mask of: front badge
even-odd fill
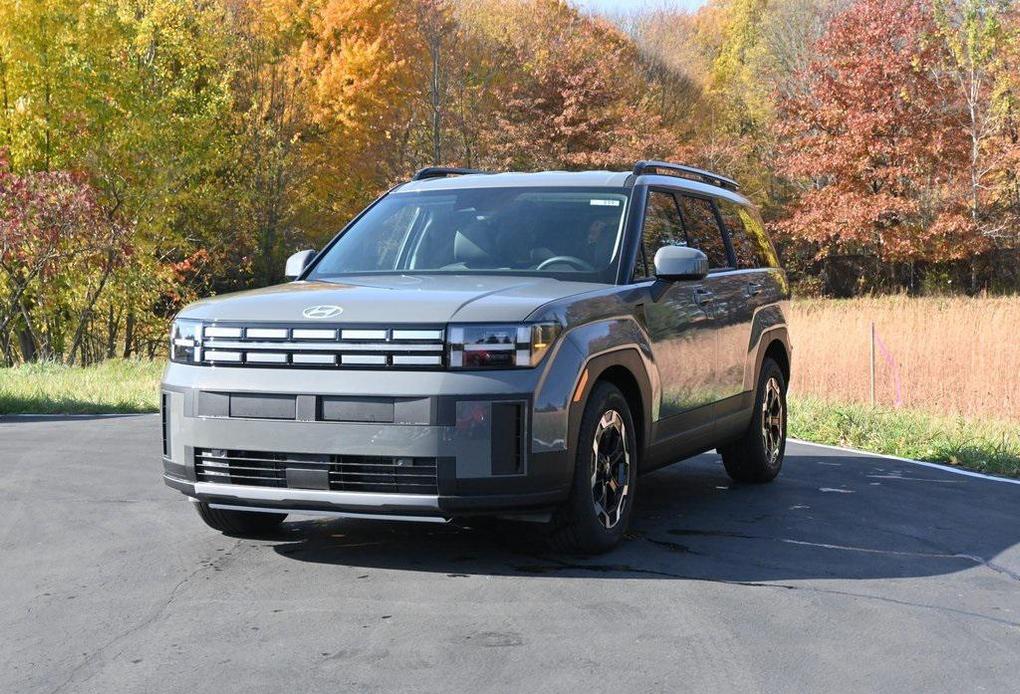
[[[303,317],[311,319],[324,319],[335,318],[343,313],[343,309],[335,305],[320,305],[306,308],[303,312]]]

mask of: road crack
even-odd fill
[[[164,600],[156,608],[151,614],[139,623],[119,632],[103,644],[85,655],[80,663],[73,668],[63,682],[51,690],[49,694],[57,694],[67,688],[81,671],[110,649],[161,619],[175,601],[182,589],[198,576],[209,570],[217,571],[220,564],[226,559],[234,556],[236,551],[243,548],[244,540],[239,539],[228,549],[218,556],[213,556],[201,562],[200,566],[180,579],[171,589]],[[92,673],[78,684],[82,684],[92,678],[97,673]]]

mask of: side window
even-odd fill
[[[720,214],[729,232],[738,267],[742,269],[779,266],[778,259],[760,220],[745,207],[720,198],[717,203]]]
[[[740,207],[740,214],[749,237],[754,240],[761,252],[764,260],[763,266],[778,268],[781,264],[778,254],[765,229],[764,223],[756,210],[750,208]]]
[[[681,197],[681,207],[687,231],[689,245],[699,249],[708,256],[710,269],[726,268],[730,266],[725,243],[710,201],[702,198],[690,197],[685,195]]]
[[[662,246],[672,244],[686,244],[686,237],[675,198],[671,193],[653,190],[649,192],[642,232],[642,251],[636,260],[633,276],[635,280],[651,278],[654,274],[653,259],[655,254]]]

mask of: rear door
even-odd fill
[[[754,388],[751,378],[745,378],[745,372],[749,366],[753,323],[756,312],[762,307],[778,300],[779,287],[773,275],[779,264],[775,251],[768,239],[760,219],[754,209],[719,197],[716,202],[720,218],[727,232],[734,259],[735,269],[720,275],[718,290],[720,301],[719,359],[723,371],[720,380],[725,396],[734,396]]]

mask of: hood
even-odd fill
[[[189,305],[180,313],[180,317],[213,321],[272,322],[317,322],[302,315],[305,309],[317,306],[339,306],[343,313],[325,322],[361,324],[386,323],[509,322],[524,320],[539,307],[555,299],[605,288],[602,284],[563,281],[550,278],[459,275],[388,275],[346,277],[343,282],[303,281],[205,299]]]

